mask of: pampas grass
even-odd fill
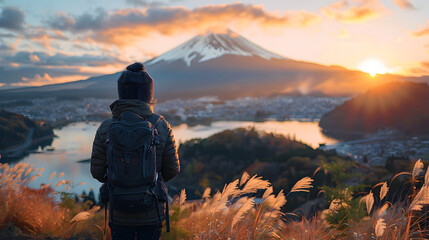
[[[374,199],[372,191],[370,191],[370,193],[366,196],[365,201],[368,214],[370,214],[371,211],[374,203]]]
[[[381,189],[380,190],[380,200],[383,200],[386,196],[389,189],[387,185],[387,182],[384,182],[382,185]]]
[[[180,227],[189,230],[189,234],[188,239],[267,239],[276,238],[282,234],[280,230],[285,225],[281,218],[285,215],[280,210],[287,202],[282,190],[276,196],[269,182],[256,175],[250,177],[247,173],[243,173],[240,182],[237,180],[225,185],[222,191],[217,192],[211,197],[204,191],[203,201],[194,201],[192,205],[186,205],[187,209],[179,209],[184,212],[188,211],[189,215],[180,219],[177,223]],[[304,191],[311,187],[312,178],[305,178],[299,181],[293,191]],[[250,196],[258,191],[264,191],[262,198],[258,199]],[[181,196],[176,203],[180,205],[182,198]]]
[[[172,233],[163,233],[163,239],[238,239],[300,239],[304,240],[331,239],[377,239],[384,240],[427,239],[428,235],[424,225],[428,216],[427,207],[429,203],[429,175],[427,171],[422,188],[415,187],[415,193],[410,193],[406,201],[390,203],[386,197],[389,190],[388,182],[382,182],[371,188],[380,187],[379,201],[375,199],[372,190],[360,200],[366,204],[358,205],[367,210],[367,216],[358,222],[352,218],[343,224],[346,228],[338,228],[327,223],[323,213],[317,211],[308,218],[301,217],[294,213],[287,213],[282,210],[287,203],[287,197],[294,192],[308,193],[312,186],[313,178],[305,177],[297,182],[286,195],[282,189],[276,193],[270,183],[259,176],[245,173],[238,179],[226,184],[222,190],[212,193],[212,189],[206,188],[200,200],[187,200],[184,188],[171,205]],[[22,234],[42,238],[68,239],[72,237],[78,239],[102,239],[104,215],[99,207],[89,208],[84,204],[71,208],[66,207],[54,198],[55,191],[51,186],[74,188],[70,181],[66,180],[45,184],[39,189],[30,189],[27,184],[42,174],[42,170],[27,164],[20,163],[12,167],[6,164],[0,164],[0,225],[0,229],[10,226],[17,227]],[[389,185],[398,175],[409,175],[410,181],[418,181],[424,168],[421,161],[417,161],[411,173],[403,172],[394,176]],[[340,199],[334,199],[325,211],[329,211],[333,214],[352,207]],[[50,174],[50,180],[55,179],[56,172]],[[109,239],[109,228],[104,238]],[[295,216],[292,221],[290,215]]]
[[[387,181],[377,184],[373,188],[380,187],[379,200],[375,201],[374,194],[371,190],[361,201],[366,208],[368,216],[357,222],[353,219],[345,222],[346,228],[339,229],[326,223],[323,214],[317,212],[309,218],[297,218],[295,222],[285,216],[290,215],[298,216],[293,213],[285,213],[280,210],[288,203],[285,197],[294,192],[308,192],[312,185],[312,179],[308,177],[299,180],[291,189],[289,193],[285,196],[282,190],[276,195],[271,186],[258,176],[249,176],[245,172],[241,179],[225,185],[222,191],[215,193],[212,198],[205,194],[203,200],[194,202],[187,215],[177,221],[179,228],[188,229],[188,235],[179,239],[315,239],[372,239],[389,240],[394,239],[403,240],[412,238],[423,239],[428,236],[422,226],[427,216],[428,212],[421,212],[429,202],[429,188],[426,183],[415,195],[410,194],[411,203],[404,202],[390,203],[385,199],[389,190]],[[331,202],[329,211],[334,212],[349,207],[343,200],[336,199]],[[409,175],[411,179],[417,179],[422,173],[419,169],[423,169],[419,161],[414,169],[414,173],[403,172],[399,175]],[[249,197],[256,192],[255,188],[259,192],[263,191],[262,198]]]
[[[415,164],[413,168],[412,175],[412,179],[415,180],[416,180],[416,179],[424,170],[423,171],[424,165],[421,161],[420,158]]]
[[[312,186],[313,179],[312,179],[309,177],[304,177],[304,178],[298,181],[292,188],[290,192],[290,193],[295,192],[309,192],[309,188],[313,187]]]
[[[26,163],[19,163],[12,167],[7,164],[0,164],[0,231],[4,228],[12,226],[17,229],[23,234],[35,237],[48,236],[60,238],[68,238],[75,235],[79,232],[76,227],[82,227],[75,225],[79,222],[83,222],[90,219],[100,208],[94,208],[86,211],[84,206],[75,210],[82,211],[74,216],[71,210],[61,206],[54,197],[56,193],[50,184],[42,184],[40,189],[32,189],[26,185],[42,175],[43,169],[34,168],[33,166]],[[71,183],[70,181],[62,180],[54,186],[66,185]],[[51,179],[56,174],[50,174]],[[98,234],[88,234],[96,236]]]
[[[383,218],[379,218],[381,219],[378,219],[375,227],[375,233],[377,237],[381,237],[383,235],[386,228],[386,224]]]

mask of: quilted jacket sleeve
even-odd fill
[[[167,181],[171,179],[177,175],[180,171],[180,165],[178,153],[176,144],[174,136],[170,125],[166,120],[162,121],[167,131],[167,136],[164,148],[162,154],[162,167],[161,172],[163,177],[165,181]]]
[[[106,152],[107,151],[106,136],[107,132],[105,128],[105,122],[103,122],[100,126],[97,131],[94,139],[91,157],[91,164],[90,168],[92,176],[96,179],[101,182],[106,182],[107,165]]]

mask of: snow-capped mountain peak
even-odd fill
[[[258,56],[267,59],[275,58],[280,59],[286,59],[286,58],[271,52],[249,41],[243,37],[229,30],[226,34],[216,34],[208,32],[206,35],[199,35],[193,38],[173,49],[147,62],[146,65],[151,65],[161,61],[171,62],[178,60],[183,60],[189,67],[194,61],[198,62],[202,62],[217,58],[227,54],[245,56]]]

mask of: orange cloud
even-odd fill
[[[413,75],[420,76],[429,75],[429,62],[421,62],[419,67],[417,67],[410,69],[410,73]]]
[[[22,81],[24,82],[15,83],[10,84],[13,86],[41,86],[43,85],[55,83],[55,81],[49,74],[45,73],[43,75],[37,74],[32,78],[22,77]]]
[[[234,4],[208,5],[193,9],[189,9],[182,7],[149,7],[145,9],[123,9],[108,13],[100,11],[93,14],[84,14],[80,16],[74,16],[62,14],[58,14],[47,22],[50,27],[55,29],[77,33],[86,33],[86,40],[94,43],[98,42],[111,43],[121,46],[131,45],[131,42],[136,41],[140,38],[156,32],[165,35],[172,35],[186,31],[190,33],[199,33],[207,31],[207,29],[236,27],[254,25],[264,28],[305,27],[319,20],[319,16],[315,14],[304,11],[289,11],[279,15],[265,11],[262,6],[257,6],[249,4],[233,3]]]
[[[51,42],[54,40],[68,40],[67,36],[62,32],[58,30],[48,30],[44,28],[40,27],[28,27],[25,32],[17,36],[20,37],[30,40],[33,42],[38,43],[39,45],[44,47],[49,50],[54,50],[51,46]]]
[[[339,9],[346,8],[348,6],[348,2],[345,0],[340,0],[340,1],[332,3],[330,6],[330,8],[335,9]]]
[[[30,55],[29,56],[29,60],[32,62],[40,62],[40,57],[39,59],[38,55],[32,54]]]
[[[329,6],[322,8],[322,13],[329,18],[342,22],[362,22],[379,17],[385,12],[385,9],[378,0],[367,0],[353,1],[356,5],[350,6],[346,0],[342,0],[333,3]]]
[[[423,28],[420,30],[413,32],[413,35],[417,37],[420,37],[425,35],[429,35],[429,21],[427,21],[427,26]]]
[[[410,1],[408,0],[394,0],[394,3],[398,6],[403,9],[414,9],[414,7]]]
[[[68,82],[86,79],[87,77],[88,76],[80,75],[73,75],[57,77],[53,78],[47,73],[45,73],[41,75],[39,74],[35,74],[33,78],[30,78],[22,77],[22,82],[11,83],[10,85],[13,86],[41,86],[51,84],[63,83]]]

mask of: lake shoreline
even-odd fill
[[[10,164],[14,165],[20,162],[32,164],[37,168],[45,168],[44,173],[33,182],[30,187],[39,188],[41,183],[55,185],[60,179],[69,180],[75,184],[81,182],[85,182],[88,184],[81,186],[75,186],[70,191],[77,193],[84,191],[88,192],[91,188],[96,189],[99,187],[100,183],[92,177],[89,166],[93,141],[96,131],[101,123],[100,121],[86,121],[82,122],[74,122],[60,128],[55,128],[54,133],[57,137],[54,138],[51,144],[41,148],[40,147],[23,158],[14,160]],[[317,122],[279,121],[271,121],[262,122],[248,121],[216,121],[212,122],[208,125],[199,124],[195,126],[190,126],[186,124],[181,124],[173,127],[173,132],[178,145],[191,139],[198,138],[205,138],[222,131],[240,128],[250,128],[254,127],[257,131],[264,131],[268,133],[279,134],[290,137],[305,143],[313,148],[319,147],[319,143],[335,143],[337,140],[329,138],[323,136]],[[64,176],[59,179],[54,178],[53,183],[49,178],[50,174],[54,172],[64,172]]]

